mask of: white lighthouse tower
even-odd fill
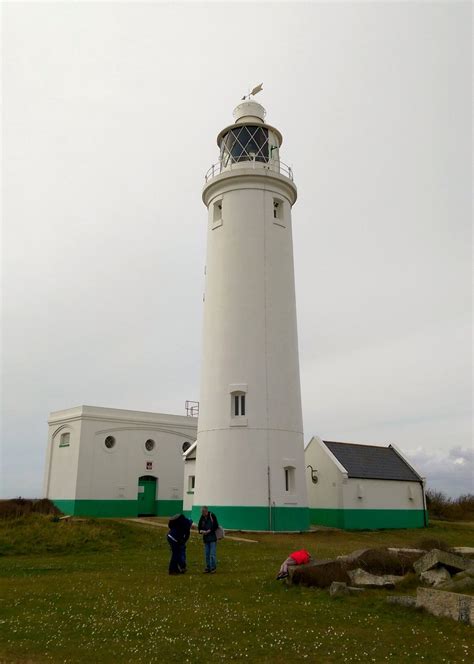
[[[234,123],[221,131],[217,138],[220,154],[219,162],[208,171],[202,197],[208,211],[206,284],[205,289],[202,370],[193,514],[195,520],[202,505],[209,506],[224,527],[253,530],[292,531],[306,530],[309,524],[305,476],[293,256],[291,209],[297,197],[292,171],[280,161],[281,132],[265,123],[265,109],[250,96],[234,109]]]

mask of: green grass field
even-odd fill
[[[307,547],[318,558],[330,557],[364,547],[413,545],[423,537],[440,538],[450,545],[473,545],[474,538],[473,524],[436,524],[425,531],[356,532],[327,531],[300,535],[247,535],[259,541],[255,544],[226,540],[218,545],[219,568],[216,575],[204,575],[201,539],[194,535],[188,546],[189,573],[173,578],[166,573],[169,555],[164,529],[117,521],[53,522],[40,514],[28,518],[0,522],[0,662],[40,663],[45,662],[124,663],[238,661],[284,663],[295,662],[473,662],[474,630],[470,626],[385,604],[386,591],[368,591],[363,596],[332,599],[325,590],[288,586],[274,580],[280,563],[295,548]],[[414,586],[409,584],[402,592],[414,592]]]

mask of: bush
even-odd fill
[[[431,517],[440,519],[457,521],[466,520],[474,520],[474,494],[466,494],[454,499],[448,497],[443,492],[427,489],[426,496],[427,507]]]
[[[405,552],[393,553],[384,548],[370,549],[362,554],[350,567],[355,568],[360,567],[372,574],[393,575],[397,575],[402,576],[413,570],[413,563],[421,557],[421,554]]]
[[[422,549],[426,551],[430,551],[434,549],[445,551],[449,551],[451,547],[443,540],[435,538],[423,538],[416,543],[416,547]]]
[[[329,561],[324,564],[313,566],[297,568],[293,571],[292,582],[295,584],[325,588],[330,586],[333,581],[345,582],[350,585],[350,579],[347,574],[348,564],[344,561]]]
[[[48,499],[38,499],[36,500],[20,498],[8,500],[0,500],[0,519],[14,519],[31,514],[42,514],[58,516],[58,517],[63,513]]]

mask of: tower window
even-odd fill
[[[289,493],[294,493],[295,489],[295,467],[285,467],[284,471],[285,491]]]
[[[213,203],[212,208],[212,217],[211,221],[212,223],[212,230],[222,225],[223,221],[222,212],[223,202],[222,198]]]
[[[246,404],[245,403],[245,394],[234,394],[233,396],[234,408],[233,412],[234,416],[245,416],[246,413],[245,408]]]
[[[230,403],[230,426],[240,427],[248,425],[247,414],[247,395],[248,385],[243,383],[234,383],[229,385]]]
[[[151,451],[155,448],[155,441],[151,439],[147,439],[149,440],[146,440],[145,445],[146,450],[150,452]]]
[[[69,432],[65,432],[61,434],[60,438],[59,447],[66,447],[70,445],[70,434]]]
[[[190,475],[189,477],[188,475],[188,491],[194,491],[195,487],[195,477],[194,475]]]
[[[213,221],[216,222],[222,219],[222,199],[214,203],[213,208]]]
[[[284,205],[284,201],[275,197],[273,200],[273,219],[274,223],[285,227]]]

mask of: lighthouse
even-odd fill
[[[308,529],[309,519],[306,490],[295,293],[291,210],[298,196],[292,170],[280,160],[282,136],[279,130],[266,123],[264,108],[250,95],[239,103],[233,112],[234,122],[220,131],[216,139],[220,152],[218,163],[211,167],[206,175],[202,198],[208,210],[200,403],[196,452],[196,483],[194,489],[192,516],[195,521],[203,504],[215,513],[224,528],[275,531],[299,531]]]

